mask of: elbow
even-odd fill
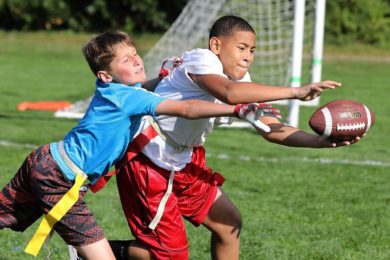
[[[241,95],[237,92],[239,91],[235,91],[234,87],[232,87],[228,86],[226,89],[225,99],[224,102],[228,104],[232,105],[240,103],[244,103],[240,100]]]
[[[243,103],[238,101],[240,100],[237,99],[237,95],[233,94],[229,94],[227,95],[226,95],[225,99],[225,103],[230,105],[234,105],[239,103]]]

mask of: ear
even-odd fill
[[[218,38],[214,36],[209,39],[209,45],[210,49],[214,54],[218,55],[220,51],[221,42]]]
[[[110,74],[109,75],[107,71],[98,71],[97,76],[102,82],[107,83],[112,82],[113,80],[112,76]]]

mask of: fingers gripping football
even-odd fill
[[[281,117],[279,109],[275,108],[270,105],[263,103],[257,104],[259,103],[252,103],[248,104],[240,104],[236,105],[235,109],[235,113],[238,117],[247,121],[253,125],[253,126],[262,130],[265,132],[270,132],[270,127],[262,122],[260,121],[260,117],[266,116],[275,117],[280,119]]]

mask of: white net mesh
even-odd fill
[[[144,60],[148,77],[155,77],[158,73],[162,60],[167,57],[172,56],[181,56],[183,52],[197,47],[208,48],[208,36],[212,23],[221,16],[230,14],[240,16],[246,19],[253,27],[257,34],[257,46],[254,61],[251,66],[250,72],[253,80],[259,82],[274,85],[288,85],[290,78],[290,64],[293,33],[294,0],[190,0],[178,18],[155,46],[145,55]],[[306,20],[305,39],[311,39],[313,11],[313,1],[307,1],[306,6]],[[304,42],[311,42],[307,40]]]

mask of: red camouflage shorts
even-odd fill
[[[196,147],[193,151],[192,162],[188,164],[184,169],[175,173],[172,191],[167,202],[161,219],[154,230],[150,229],[148,226],[156,214],[160,202],[167,189],[168,181],[171,172],[161,168],[152,163],[145,155],[141,154],[137,155],[134,159],[123,166],[117,175],[117,183],[121,200],[122,206],[132,233],[140,243],[147,247],[154,258],[159,259],[177,259],[179,260],[188,259],[188,242],[186,236],[185,226],[182,217],[190,221],[193,225],[198,226],[203,222],[215,200],[218,188],[223,183],[224,179],[219,173],[215,173],[205,165],[205,152],[203,147]]]
[[[6,186],[2,190],[0,194],[0,229],[5,228],[10,228],[16,231],[23,231],[35,222],[39,218],[51,210],[51,209],[73,185],[73,182],[68,181],[64,176],[51,156],[49,149],[49,145],[44,145],[31,153],[26,159],[16,174]],[[104,238],[104,233],[97,223],[94,215],[88,208],[83,199],[87,191],[80,191],[79,199],[60,221],[55,224],[53,228],[63,239],[68,244],[78,246],[88,245],[98,241]]]

